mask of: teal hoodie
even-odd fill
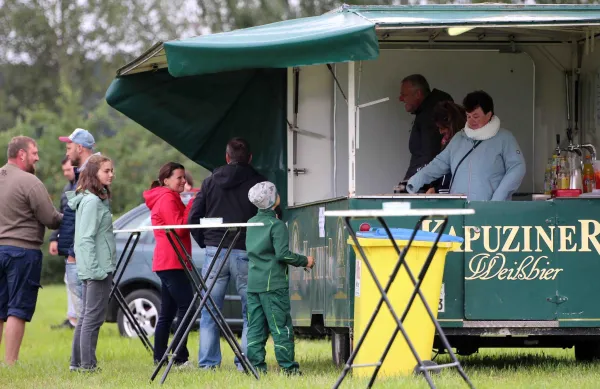
[[[83,194],[72,191],[67,192],[68,204],[70,208],[76,212],[74,247],[78,274],[80,280],[104,280],[109,273],[114,273],[116,266],[116,245],[113,230],[112,217],[108,200],[103,200],[86,190]]]

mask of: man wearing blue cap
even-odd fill
[[[82,284],[77,275],[76,262],[74,250],[75,218],[75,212],[68,207],[65,207],[63,220],[59,229],[58,234],[59,246],[64,247],[68,252],[68,256],[66,260],[66,267],[67,283],[70,291],[77,299],[81,300],[82,294]],[[74,168],[75,177],[74,186],[76,188],[80,172],[84,170],[88,160],[94,153],[95,139],[86,129],[76,128],[71,135],[63,137],[58,137],[60,141],[66,143],[66,154]],[[78,312],[81,306],[80,300],[74,304],[78,318],[82,312]]]

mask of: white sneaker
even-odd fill
[[[180,370],[188,369],[194,366],[188,361],[185,362],[181,364],[174,364],[175,369]]]

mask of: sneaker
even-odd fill
[[[185,361],[187,362],[179,363],[175,362],[174,365],[175,369],[179,370],[183,370],[191,368],[193,366],[189,361]]]
[[[68,320],[70,319],[67,319],[62,322],[62,323],[54,325],[51,325],[51,329],[54,330],[65,329],[73,329],[76,327]]]
[[[77,372],[80,368],[81,367],[75,366],[69,366],[69,371],[72,372]]]
[[[95,373],[99,373],[102,371],[101,368],[97,367],[86,368],[80,367],[75,370],[76,371],[82,373],[90,373],[88,374]]]

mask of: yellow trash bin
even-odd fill
[[[437,234],[419,230],[405,258],[405,263],[400,269],[387,295],[398,317],[402,316],[414,287],[405,269],[406,264],[417,279]],[[371,275],[353,241],[350,237],[348,241],[353,247],[356,255],[354,320],[354,343],[355,347],[364,332],[381,296]],[[384,289],[399,258],[384,229],[378,229],[373,231],[357,233],[358,239],[383,289]],[[396,324],[387,306],[384,302],[353,363],[358,364],[371,364],[379,361],[396,327]],[[436,253],[421,285],[421,290],[430,308],[437,318],[438,306],[447,251],[459,249],[463,238],[442,234]],[[405,329],[421,360],[430,360],[435,332],[435,328],[418,294],[403,323]],[[401,332],[398,333],[377,376],[396,376],[412,374],[417,363]],[[406,246],[413,230],[403,229],[390,229],[400,249]],[[359,377],[371,376],[375,368],[370,366],[353,369],[353,374]]]

